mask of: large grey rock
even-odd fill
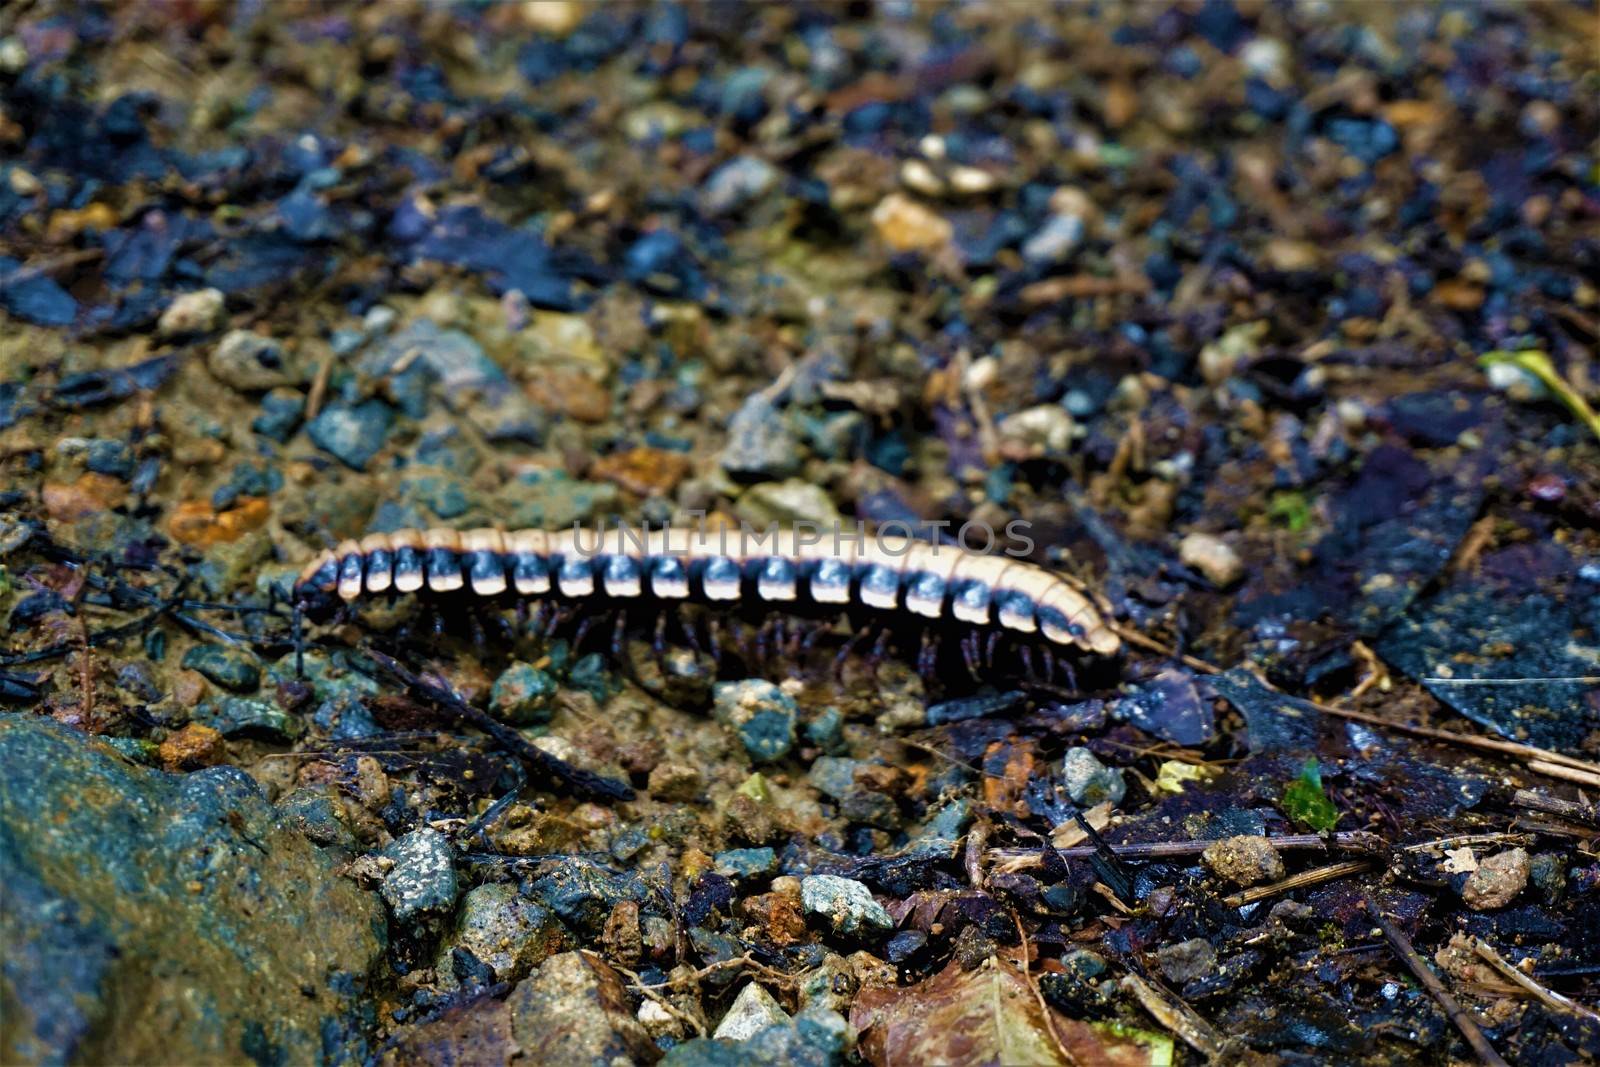
[[[44,718],[0,715],[0,894],[0,1062],[303,1063],[360,1052],[360,1034],[351,1017],[356,993],[385,944],[384,915],[378,900],[333,873],[332,862],[270,806],[249,777],[231,766],[175,776],[130,765],[105,745]]]

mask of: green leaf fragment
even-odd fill
[[[1286,787],[1283,798],[1283,810],[1294,822],[1320,833],[1333,829],[1339,818],[1338,810],[1324,792],[1318,761],[1313,758],[1307,760],[1299,777]]]
[[[1497,364],[1510,364],[1537,379],[1581,422],[1600,440],[1600,416],[1577,390],[1558,372],[1546,353],[1535,350],[1511,351],[1497,350],[1483,354],[1479,359],[1480,366],[1487,367]]]

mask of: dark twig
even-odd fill
[[[1428,966],[1402,931],[1387,918],[1369,898],[1363,904],[1394,950],[1402,959],[1415,977],[1436,1000],[1463,1035],[1482,1063],[1507,1067],[1506,1063],[1484,1036],[1476,1024]]]
[[[1084,831],[1093,845],[1088,858],[1097,876],[1111,889],[1118,899],[1129,904],[1133,898],[1133,880],[1113,849],[1093,827],[1080,811],[1074,811],[1073,815],[1080,828]]]
[[[1535,790],[1521,789],[1514,794],[1513,802],[1516,806],[1554,815],[1593,826],[1600,826],[1600,806],[1576,801],[1563,800]]]
[[[465,827],[461,834],[461,840],[469,842],[478,837],[486,847],[492,847],[487,837],[487,828],[498,820],[518,797],[526,783],[526,776],[520,763],[511,761],[508,765],[516,776],[516,784],[502,796],[493,801],[485,810]]]
[[[1277,849],[1329,849],[1379,853],[1389,847],[1378,835],[1367,831],[1345,831],[1329,835],[1299,834],[1270,836],[1268,840]],[[1211,840],[1187,840],[1116,844],[1104,844],[1105,848],[1121,860],[1144,860],[1198,855],[1217,842]],[[987,852],[991,862],[1026,859],[1041,856],[1045,850],[1034,848],[997,848]],[[1100,846],[1087,845],[1053,849],[1056,854],[1067,859],[1088,858],[1100,852]]]
[[[468,703],[447,686],[427,680],[411,672],[390,656],[367,648],[366,653],[383,671],[402,683],[417,696],[439,708],[450,712],[491,736],[502,746],[545,775],[563,783],[576,794],[595,799],[630,800],[635,796],[634,790],[626,783],[579,768],[532,745],[516,731]]]

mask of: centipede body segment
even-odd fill
[[[1114,656],[1122,644],[1088,596],[1068,580],[1028,561],[902,537],[801,536],[792,530],[761,534],[686,528],[637,530],[619,527],[602,531],[399,530],[348,541],[310,561],[296,582],[296,598],[335,593],[347,603],[368,594],[463,591],[486,599],[509,595],[569,602],[696,601],[715,605],[753,599],[781,610],[789,606],[818,605],[893,613],[1029,635],[1094,656]]]

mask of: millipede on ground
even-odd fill
[[[1056,653],[1107,658],[1120,652],[1121,641],[1086,594],[1067,579],[1023,560],[903,537],[684,528],[642,529],[618,527],[602,531],[405,530],[372,534],[320,554],[307,565],[294,586],[297,611],[322,617],[340,600],[351,603],[364,596],[425,591],[495,600],[524,599],[602,610],[690,602],[717,608],[808,615],[871,617],[920,634],[919,669],[931,671],[943,639],[954,634],[969,672],[994,663],[997,642],[1003,635],[1017,640],[1018,658],[1034,673],[1033,650],[1042,652],[1045,681],[1055,673]],[[861,628],[846,648],[871,631]]]

